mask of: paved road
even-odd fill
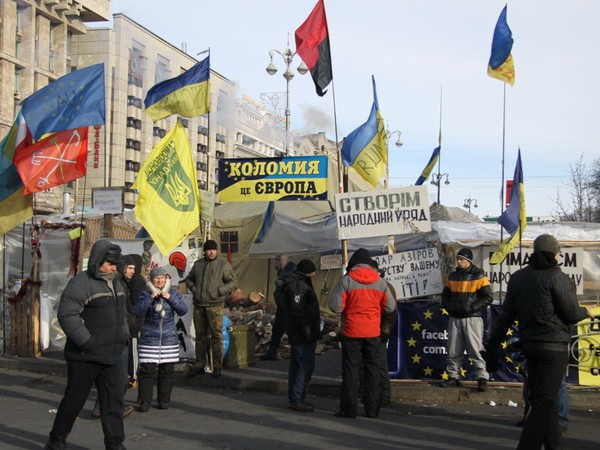
[[[441,404],[397,403],[381,410],[380,419],[340,419],[333,416],[337,406],[337,399],[323,396],[310,398],[317,408],[314,413],[299,413],[288,410],[285,396],[244,390],[179,385],[174,388],[171,410],[163,411],[153,408],[146,414],[136,412],[126,419],[126,446],[129,450],[245,449],[285,448],[294,449],[427,449],[515,449],[520,429],[514,426],[521,413],[521,409],[504,406],[493,407],[486,404]],[[43,447],[65,385],[65,377],[15,370],[0,370],[0,449],[38,449]],[[573,410],[571,425],[566,437],[566,449],[587,450],[600,448],[599,411]],[[100,420],[90,419],[91,399],[79,418],[69,439],[70,450],[103,449]],[[133,405],[137,392],[130,389],[125,399]]]

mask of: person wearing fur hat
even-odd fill
[[[449,314],[448,327],[446,379],[440,382],[439,387],[455,387],[460,386],[460,373],[465,351],[472,362],[474,375],[478,382],[478,391],[482,392],[487,390],[487,384],[488,374],[486,370],[485,363],[479,352],[483,349],[483,337],[484,327],[482,312],[492,303],[493,299],[490,283],[483,270],[473,265],[473,252],[467,248],[461,248],[456,255],[457,269],[449,274],[442,293],[442,306]]]
[[[225,300],[237,287],[237,280],[232,266],[226,259],[218,254],[218,244],[213,240],[208,240],[203,244],[204,257],[196,261],[185,280],[186,286],[193,293],[195,340],[195,352],[196,360],[194,365],[188,369],[187,376],[191,377],[205,373],[205,368],[207,364],[207,350],[210,335],[210,346],[212,353],[212,376],[217,377],[221,376],[223,360],[223,309]]]
[[[569,344],[571,340],[570,327],[580,321],[591,315],[593,304],[586,308],[579,305],[576,294],[576,288],[571,278],[562,272],[556,258],[560,253],[559,243],[553,235],[543,234],[534,239],[533,252],[530,256],[528,265],[512,274],[508,283],[505,297],[500,314],[494,325],[483,355],[489,372],[495,372],[498,368],[498,351],[511,324],[518,320],[519,337],[523,353],[527,360],[527,377],[534,387],[531,392],[531,408],[525,420],[517,449],[526,450],[551,449],[563,449],[563,441],[557,413],[556,401],[560,386],[565,374],[569,358]]]
[[[91,248],[87,269],[69,280],[62,294],[58,308],[57,318],[66,336],[64,354],[68,369],[67,385],[64,396],[59,406],[45,450],[53,450],[67,448],[66,440],[95,383],[101,408],[101,416],[105,448],[111,450],[124,449],[123,443],[125,438],[123,423],[124,392],[122,379],[123,375],[122,361],[129,342],[129,332],[126,320],[126,297],[117,270],[121,255],[121,247],[103,239],[95,242]]]
[[[154,380],[157,379],[157,400],[159,409],[168,409],[173,385],[174,366],[179,360],[179,341],[176,328],[175,314],[182,316],[187,313],[187,306],[175,288],[171,287],[170,279],[163,268],[157,267],[151,270],[147,289],[143,291],[134,307],[135,316],[144,317],[138,342],[139,362],[138,389],[139,412],[145,412],[149,410],[153,395]]]
[[[367,418],[378,418],[381,402],[381,388],[379,374],[379,365],[381,346],[381,317],[384,312],[390,313],[396,309],[396,302],[385,280],[381,278],[368,250],[360,247],[351,257],[347,267],[347,271],[333,291],[329,303],[330,310],[341,315],[340,339],[342,344],[342,388],[340,398],[340,408],[335,416],[347,418],[356,418],[359,389],[359,366],[362,359],[365,367],[364,408]]]
[[[296,270],[287,280],[282,292],[283,300],[282,306],[284,313],[288,340],[291,345],[291,351],[288,378],[288,391],[289,409],[301,412],[311,412],[315,409],[313,405],[305,401],[306,393],[315,365],[315,355],[316,343],[321,338],[320,327],[320,312],[318,299],[311,280],[316,274],[316,267],[313,262],[307,259],[303,259],[296,265]]]

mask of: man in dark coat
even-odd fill
[[[66,440],[79,413],[87,400],[90,391],[94,382],[99,394],[105,448],[112,450],[124,449],[123,405],[122,358],[129,341],[129,331],[126,320],[126,297],[116,269],[121,256],[121,247],[106,240],[99,240],[92,246],[87,270],[76,275],[66,286],[61,297],[58,310],[58,320],[67,337],[64,353],[68,369],[68,378],[65,394],[59,406],[45,450],[53,450],[67,448]]]
[[[288,377],[288,390],[289,408],[296,411],[305,412],[311,412],[315,409],[313,405],[305,401],[307,387],[315,367],[315,354],[316,344],[320,336],[320,313],[318,299],[312,284],[312,279],[316,273],[316,267],[310,260],[304,259],[299,262],[295,273],[289,277],[287,282],[282,291],[284,301],[283,305],[286,322],[286,330],[291,348],[290,363]]]
[[[296,271],[296,265],[292,262],[286,262],[286,255],[279,255],[276,259],[277,278],[275,283],[276,287],[274,293],[275,304],[277,309],[273,323],[273,329],[268,351],[259,359],[268,361],[271,360],[277,360],[277,353],[280,342],[285,332],[286,326],[284,312],[284,304],[285,300],[282,293],[284,288],[287,283],[288,279]]]
[[[507,289],[501,312],[492,330],[484,355],[488,371],[493,372],[498,368],[498,351],[508,329],[513,322],[518,321],[519,335],[523,353],[527,360],[527,376],[534,387],[531,394],[531,409],[525,420],[517,450],[540,450],[543,444],[546,449],[563,449],[562,436],[556,408],[556,398],[568,364],[568,347],[571,339],[570,326],[582,320],[591,313],[592,305],[588,309],[578,305],[574,282],[561,271],[556,258],[560,253],[559,243],[552,235],[544,234],[535,238],[533,246],[534,251],[530,256],[528,266],[512,274]]]

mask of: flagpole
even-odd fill
[[[212,96],[210,91],[209,93],[209,110],[207,116],[207,142],[206,165],[206,171],[207,175],[206,190],[210,193],[211,185],[211,178],[210,157],[211,148],[210,150],[211,135],[210,132],[211,114]],[[203,220],[202,229],[202,236],[204,243],[209,237],[210,231],[210,223]],[[208,53],[208,57],[210,58],[210,46],[208,49],[197,53],[197,56]],[[210,77],[210,71],[209,73],[209,79]],[[203,219],[200,217],[201,221]]]
[[[501,170],[501,185],[500,208],[500,217],[502,214],[504,209],[505,201],[505,192],[504,188],[505,184],[505,145],[506,123],[506,81],[503,84],[503,107],[502,130],[502,147]],[[499,304],[502,305],[503,284],[501,276],[499,282]],[[503,233],[504,229],[502,225],[500,225],[500,243],[504,242]],[[500,273],[503,273],[503,261],[500,264]]]

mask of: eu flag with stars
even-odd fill
[[[61,77],[28,97],[21,103],[23,115],[31,132],[34,141],[38,140],[47,133],[51,133],[88,126],[104,125],[106,112],[105,99],[104,64],[101,63],[74,71]]]

